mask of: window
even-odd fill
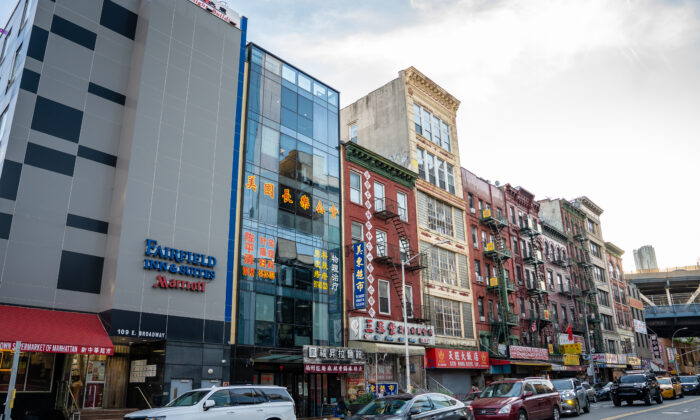
[[[389,286],[390,288],[389,282],[384,280],[379,280],[378,283],[379,313],[390,315],[390,300],[389,293],[390,291]]]
[[[482,241],[482,245],[483,249],[486,249],[487,241],[487,235],[485,231],[482,231],[481,233]]]
[[[406,309],[406,313],[408,318],[412,318],[414,316],[413,313],[413,301],[412,286],[405,286]]]
[[[407,222],[408,220],[407,195],[403,192],[397,192],[397,197],[398,211],[400,220]]]
[[[617,286],[613,285],[613,294],[615,301],[615,302],[620,303],[619,291]]]
[[[387,257],[387,236],[386,232],[380,230],[376,230],[376,245],[377,249],[376,252],[378,257]]]
[[[237,406],[238,405],[252,405],[261,403],[264,401],[263,397],[255,392],[255,390],[248,388],[229,389],[231,405]],[[217,392],[226,391],[224,390],[220,391]]]
[[[461,320],[459,302],[435,297],[431,297],[434,303],[436,335],[445,335],[457,337],[461,337]]]
[[[477,277],[477,281],[483,281],[482,273],[481,268],[481,264],[479,260],[474,260],[475,272],[475,273]]]
[[[553,272],[549,270],[547,272],[547,278],[550,286],[553,286],[554,284],[553,276]]]
[[[3,138],[6,121],[8,115],[9,105],[5,108],[5,109],[0,116],[0,140]]]
[[[602,314],[601,315],[603,325],[603,329],[607,331],[613,331],[613,324],[612,317],[608,315]]]
[[[595,279],[599,282],[604,282],[604,276],[603,269],[597,266],[595,266],[593,267],[594,275]]]
[[[555,324],[558,324],[559,319],[558,314],[557,305],[555,304],[553,304],[552,309],[553,321],[554,319]]]
[[[360,174],[350,171],[350,199],[352,203],[361,204],[361,195],[362,193],[361,178]]]
[[[363,241],[363,226],[361,223],[353,221],[351,224],[351,233],[352,243],[364,242]]]
[[[349,126],[349,139],[351,142],[356,143],[358,142],[357,137],[357,125],[355,124],[353,124]]]
[[[483,297],[479,297],[478,300],[478,311],[479,317],[481,322],[485,321],[484,306]]]
[[[601,290],[598,290],[598,295],[597,293],[598,299],[598,303],[603,306],[610,307],[610,304],[609,293]]]
[[[588,219],[587,222],[587,227],[589,232],[594,234],[596,233],[596,229],[595,224],[592,220]]]
[[[513,206],[510,206],[511,223],[514,224],[516,223],[516,217],[515,210]]]
[[[454,229],[452,215],[452,207],[431,197],[426,196],[428,211],[428,228],[442,234],[449,236],[454,236]]]
[[[453,194],[455,193],[454,174],[454,166],[428,152],[427,152],[418,147],[417,152],[419,168],[419,177]]]
[[[560,287],[560,289],[563,284],[563,279],[561,275],[562,274],[557,274],[557,283]]]
[[[592,242],[590,242],[590,249],[592,254],[598,258],[601,258],[601,247],[598,245]]]
[[[475,210],[474,203],[474,197],[472,193],[468,193],[468,200],[469,208]]]
[[[228,389],[215,392],[207,399],[215,402],[214,407],[228,407],[232,406],[231,401],[231,396]]]
[[[427,268],[422,271],[423,275],[423,279],[431,281],[454,285],[459,285],[458,280],[456,264],[456,256],[453,252],[437,247],[432,247],[427,253]],[[428,248],[425,244],[420,248]]]
[[[520,298],[520,305],[521,313],[522,317],[525,317],[526,313],[526,307],[525,302],[523,298]]]
[[[414,103],[414,127],[416,132],[444,149],[451,152],[451,138],[449,125],[437,117],[433,115],[427,110],[419,105]]]
[[[617,353],[616,346],[616,342],[613,340],[608,340],[608,349],[610,353],[615,354]]]
[[[567,312],[567,308],[566,306],[562,304],[561,307],[561,311],[563,318],[564,323],[568,324]],[[576,319],[574,318],[573,318],[571,319]]]
[[[472,226],[472,240],[473,246],[476,250],[477,249],[479,248],[478,241],[478,229],[476,226]],[[1,135],[1,130],[0,133]]]
[[[518,241],[516,237],[513,237],[512,240],[513,244],[512,245],[513,249],[513,253],[515,254],[519,254],[519,252]]]
[[[20,31],[24,28],[28,20],[28,8],[30,1],[31,0],[26,0],[24,4],[21,21]]]
[[[374,181],[374,201],[375,211],[385,211],[385,186],[381,183]]]

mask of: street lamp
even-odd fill
[[[401,261],[402,294],[403,296],[403,313],[405,357],[406,390],[409,394],[411,391],[410,378],[409,355],[408,336],[407,313],[407,300],[406,293],[405,270],[405,266],[413,260],[433,247],[450,242],[449,240],[443,240],[429,246],[421,252],[408,259]]]
[[[672,345],[674,357],[674,362],[676,373],[676,375],[680,375],[679,369],[678,366],[678,359],[677,361],[678,356],[675,354],[677,353],[675,347],[674,340],[675,334],[679,332],[680,331],[686,330],[689,328],[687,327],[682,327],[674,332],[672,335],[671,343]]]

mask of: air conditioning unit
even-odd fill
[[[483,276],[478,276],[477,274],[477,282],[483,282]]]
[[[470,212],[471,214],[475,214],[476,213],[476,209],[474,208],[470,208]]]

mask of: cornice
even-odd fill
[[[598,216],[599,216],[603,213],[603,209],[596,204],[586,196],[582,196],[580,197],[575,199],[574,202],[579,203],[589,209]]]
[[[618,258],[621,258],[625,251],[617,246],[611,242],[605,242],[605,246],[607,251]]]
[[[505,198],[520,205],[522,207],[528,210],[528,212],[533,211],[535,215],[539,218],[540,203],[534,200],[535,195],[521,187],[514,187],[509,184],[507,184],[500,188],[505,192]]]
[[[431,97],[454,114],[460,106],[460,101],[426,76],[415,68],[412,66],[405,70],[404,70],[407,83],[412,85],[425,92]]]
[[[573,215],[580,219],[579,220],[583,221],[587,218],[586,217],[585,213],[580,209],[576,207],[570,202],[567,200],[561,199],[561,201],[563,208]]]
[[[400,184],[410,189],[414,188],[418,174],[364,147],[352,142],[347,142],[342,144],[345,149],[345,156],[347,161],[354,163]]]
[[[542,228],[544,235],[554,239],[558,240],[563,243],[567,243],[568,237],[564,233],[555,227],[546,222],[540,221],[540,224]]]

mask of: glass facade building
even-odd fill
[[[261,347],[298,348],[304,345],[342,345],[342,291],[340,283],[340,254],[341,234],[338,120],[339,93],[250,43],[247,50],[248,76],[243,175],[238,283],[237,344]]]

